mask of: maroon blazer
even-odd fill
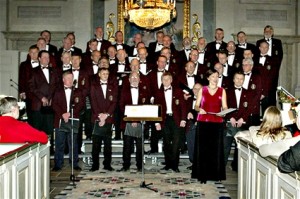
[[[59,122],[61,118],[62,120],[62,115],[65,113],[70,112],[70,110],[67,110],[67,102],[65,94],[65,89],[61,87],[62,88],[57,89],[57,90],[54,95],[52,102],[52,106],[55,113],[54,120],[54,127],[57,128],[59,127]],[[85,105],[85,98],[82,93],[80,89],[74,89],[71,94],[70,106],[73,105],[73,118],[79,118],[82,111]]]
[[[32,69],[31,61],[30,59],[20,63],[20,67],[19,65],[19,77],[18,81],[19,89],[19,93],[21,93],[25,92],[27,95],[29,91],[28,82],[30,80],[32,73],[33,67]]]
[[[238,110],[230,113],[227,115],[226,116],[226,117],[229,121],[232,117],[238,120],[241,118],[246,122],[247,125],[249,117],[252,113],[252,107],[250,107],[250,103],[251,99],[248,95],[248,91],[243,88],[241,88],[241,96]],[[235,88],[233,86],[226,91],[228,108],[237,108],[237,104],[235,92]]]
[[[59,81],[56,70],[54,68],[50,67],[49,68],[49,80],[50,82],[48,83],[40,65],[32,70],[32,75],[30,80],[29,81],[29,89],[32,94],[31,99],[32,103],[31,110],[36,111],[40,111],[41,107],[42,107],[42,103],[41,98],[46,97],[50,102],[52,99],[55,91],[59,82]]]
[[[280,66],[275,62],[274,61],[271,57],[267,55],[266,58],[264,65],[258,63],[260,58],[259,56],[255,61],[256,65],[254,66],[255,68],[261,76],[266,78],[263,78],[263,82],[262,86],[263,90],[263,94],[266,96],[268,96],[271,90],[273,91],[277,89],[277,85],[278,83]]]
[[[152,96],[156,93],[157,93],[157,91],[161,88],[158,88],[157,73],[158,73],[157,66],[156,67],[156,68],[151,71],[147,76],[149,80],[150,84],[150,89]]]
[[[200,83],[200,77],[196,75],[193,75],[193,77],[187,77],[186,71],[185,73],[181,73],[180,76],[177,77],[175,81],[179,88],[183,89],[184,87],[188,87],[187,78],[193,78],[194,80],[195,85],[196,83]],[[174,83],[174,80],[173,81]]]
[[[90,84],[89,76],[87,72],[83,69],[85,68],[80,67],[79,71],[78,84],[78,89],[80,89],[81,90],[83,95],[86,96],[88,96],[89,92]]]
[[[108,81],[106,93],[106,98],[104,98],[102,87],[100,84],[100,80],[99,76],[94,76],[91,80],[90,89],[90,97],[92,112],[92,123],[94,123],[96,119],[97,121],[98,119],[98,115],[101,113],[107,113],[110,115],[106,120],[107,123],[113,123],[113,116],[117,103],[118,88],[117,84],[113,83],[112,81]]]
[[[127,105],[131,105],[133,104],[132,100],[130,84],[127,84],[127,86],[124,85],[122,88],[119,105],[120,106],[120,110],[123,114],[124,113],[126,104]],[[146,84],[139,83],[138,89],[139,89],[138,103],[139,105],[146,104],[150,104],[150,91]],[[125,129],[125,124],[126,124],[122,119],[121,128],[124,129]]]
[[[186,101],[184,100],[182,90],[173,86],[172,89],[173,89],[172,92],[173,97],[172,98],[172,107],[173,117],[177,127],[180,127],[180,123],[182,120],[186,121],[187,114],[187,110]],[[166,114],[167,108],[166,110],[165,93],[163,85],[162,88],[158,90],[159,91],[155,94],[155,98],[154,102],[155,104],[159,104],[161,105],[162,113],[162,117],[163,121],[161,123],[162,128],[164,127],[167,114],[166,116]]]
[[[103,56],[107,55],[107,51],[108,49],[111,45],[111,44],[108,40],[102,39],[101,42],[101,49],[100,47],[101,56]],[[87,42],[86,51],[86,53],[90,52],[89,46],[89,42]]]
[[[263,93],[263,89],[261,80],[261,76],[258,72],[252,71],[252,74],[249,81],[248,89],[247,89],[249,93],[248,97],[252,100],[248,103],[250,103],[250,107],[252,107],[252,110],[253,114],[259,114],[260,112],[260,98]]]

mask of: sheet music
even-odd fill
[[[218,116],[220,116],[225,115],[236,110],[236,108],[231,108],[227,109],[217,113],[211,112],[207,112],[207,114],[214,114]]]

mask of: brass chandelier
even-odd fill
[[[169,22],[173,19],[176,18],[176,0],[125,0],[125,7],[124,18],[128,19],[130,23],[131,22],[134,23],[138,26],[147,29],[153,29],[158,28]]]

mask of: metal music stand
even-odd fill
[[[158,110],[157,115],[150,116],[148,115],[145,116],[144,114],[138,115],[133,114],[131,115],[127,114],[127,117],[124,117],[124,121],[129,122],[139,122],[141,123],[142,135],[141,133],[142,143],[142,160],[144,160],[144,129],[144,125],[146,121],[154,121],[152,122],[158,121],[156,122],[162,121],[161,112],[161,105],[126,105],[125,108],[125,115],[126,113],[126,109],[130,108],[128,107],[133,107],[137,110],[140,109],[144,110],[143,106],[144,107],[147,106],[154,108],[156,107]],[[145,182],[145,178],[144,161],[142,163],[142,181],[140,185],[141,188],[145,188],[153,191],[158,192],[158,190],[154,188],[152,188],[149,186],[154,184],[152,183],[146,184]]]

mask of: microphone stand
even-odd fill
[[[75,182],[76,178],[74,174],[74,100],[72,99],[73,97],[75,89],[75,86],[77,82],[78,81],[74,80],[72,88],[71,99],[70,109],[71,108],[70,112],[71,110],[71,171],[70,180],[73,187],[76,188],[76,186]]]

